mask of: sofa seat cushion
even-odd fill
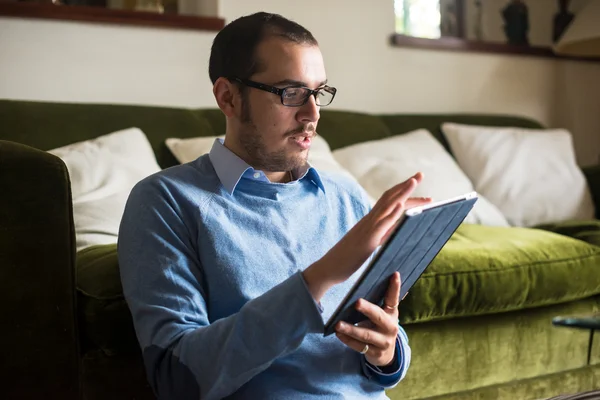
[[[400,306],[400,321],[405,324],[505,312],[563,303],[592,296],[600,293],[600,248],[577,239],[538,229],[513,227],[493,227],[463,224],[452,237],[409,293]]]
[[[600,247],[600,220],[590,220],[588,221],[568,221],[559,223],[539,225],[537,228],[542,229],[575,238]]]
[[[600,248],[580,240],[539,229],[508,227],[493,227],[463,224],[452,237],[401,304],[400,321],[405,324],[498,313],[564,303],[600,294]],[[108,354],[120,354],[137,351],[137,342],[129,310],[123,296],[117,257],[117,247],[113,244],[86,248],[77,254],[77,283],[81,329],[85,339]]]
[[[567,374],[586,371],[590,332],[586,330],[563,328],[552,325],[551,320],[558,315],[581,315],[597,311],[600,303],[600,297],[596,297],[550,306],[491,315],[453,319],[405,326],[412,352],[412,359],[408,373],[400,385],[387,391],[390,400],[424,399],[433,400],[521,400],[544,399],[560,393],[567,393],[600,387],[598,379],[579,379]],[[592,358],[591,364],[600,370],[600,365]],[[600,352],[600,347],[594,347],[592,356]],[[594,346],[598,343],[595,336]]]
[[[117,256],[117,244],[112,244],[88,247],[78,252],[76,262],[76,275],[78,302],[78,316],[80,332],[86,347],[99,348],[107,355],[126,354],[139,351],[138,345],[130,312],[124,298],[120,278]]]

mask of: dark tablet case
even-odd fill
[[[376,305],[382,306],[385,293],[389,285],[390,278],[395,271],[399,271],[401,278],[401,290],[399,299],[403,298],[457,229],[471,210],[477,199],[464,197],[452,202],[425,209],[414,216],[406,213],[394,232],[373,258],[372,262],[366,269],[325,325],[324,335],[327,336],[335,332],[335,324],[341,320],[353,324],[363,321],[367,318],[355,309],[356,300],[362,298]]]

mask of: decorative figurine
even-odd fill
[[[474,27],[474,33],[476,40],[483,40],[483,25],[482,21],[483,17],[483,9],[482,0],[475,0],[476,13],[476,17]]]
[[[524,46],[529,45],[528,37],[527,37],[529,29],[528,7],[523,0],[511,0],[507,6],[502,11],[502,15],[505,22],[504,29],[509,44],[514,45],[519,45]]]
[[[440,26],[441,36],[446,37],[448,36],[453,37],[458,37],[459,35],[458,18],[456,14],[456,8],[453,1],[447,3],[444,8],[440,10],[441,12],[441,19]],[[441,2],[440,6],[441,8],[442,4]]]
[[[570,0],[559,0],[559,12],[555,15],[554,19],[553,28],[553,42],[556,43],[560,38],[566,29],[572,21],[575,15],[569,11],[569,6]]]

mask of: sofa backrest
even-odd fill
[[[119,130],[131,127],[138,127],[146,134],[153,148],[160,166],[164,168],[178,164],[164,143],[167,137],[187,138],[199,136],[216,136],[225,133],[225,118],[219,109],[191,109],[148,106],[70,103],[39,102],[12,100],[0,100],[0,139],[22,143],[43,150],[49,150],[69,144],[90,139]],[[543,128],[539,123],[527,118],[515,116],[455,114],[395,114],[377,115],[355,112],[323,109],[317,132],[328,141],[332,149],[343,147],[351,144],[405,133],[420,128],[428,129],[448,150],[448,146],[440,130],[442,122],[451,122],[492,126],[514,126],[532,128]]]

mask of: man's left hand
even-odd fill
[[[345,344],[356,351],[365,355],[367,361],[373,365],[380,367],[391,365],[394,360],[396,343],[398,332],[398,304],[401,284],[399,272],[395,272],[391,279],[385,296],[383,309],[378,306],[363,299],[359,299],[356,304],[356,309],[370,319],[355,326],[344,322],[339,322],[336,327],[336,336]]]

